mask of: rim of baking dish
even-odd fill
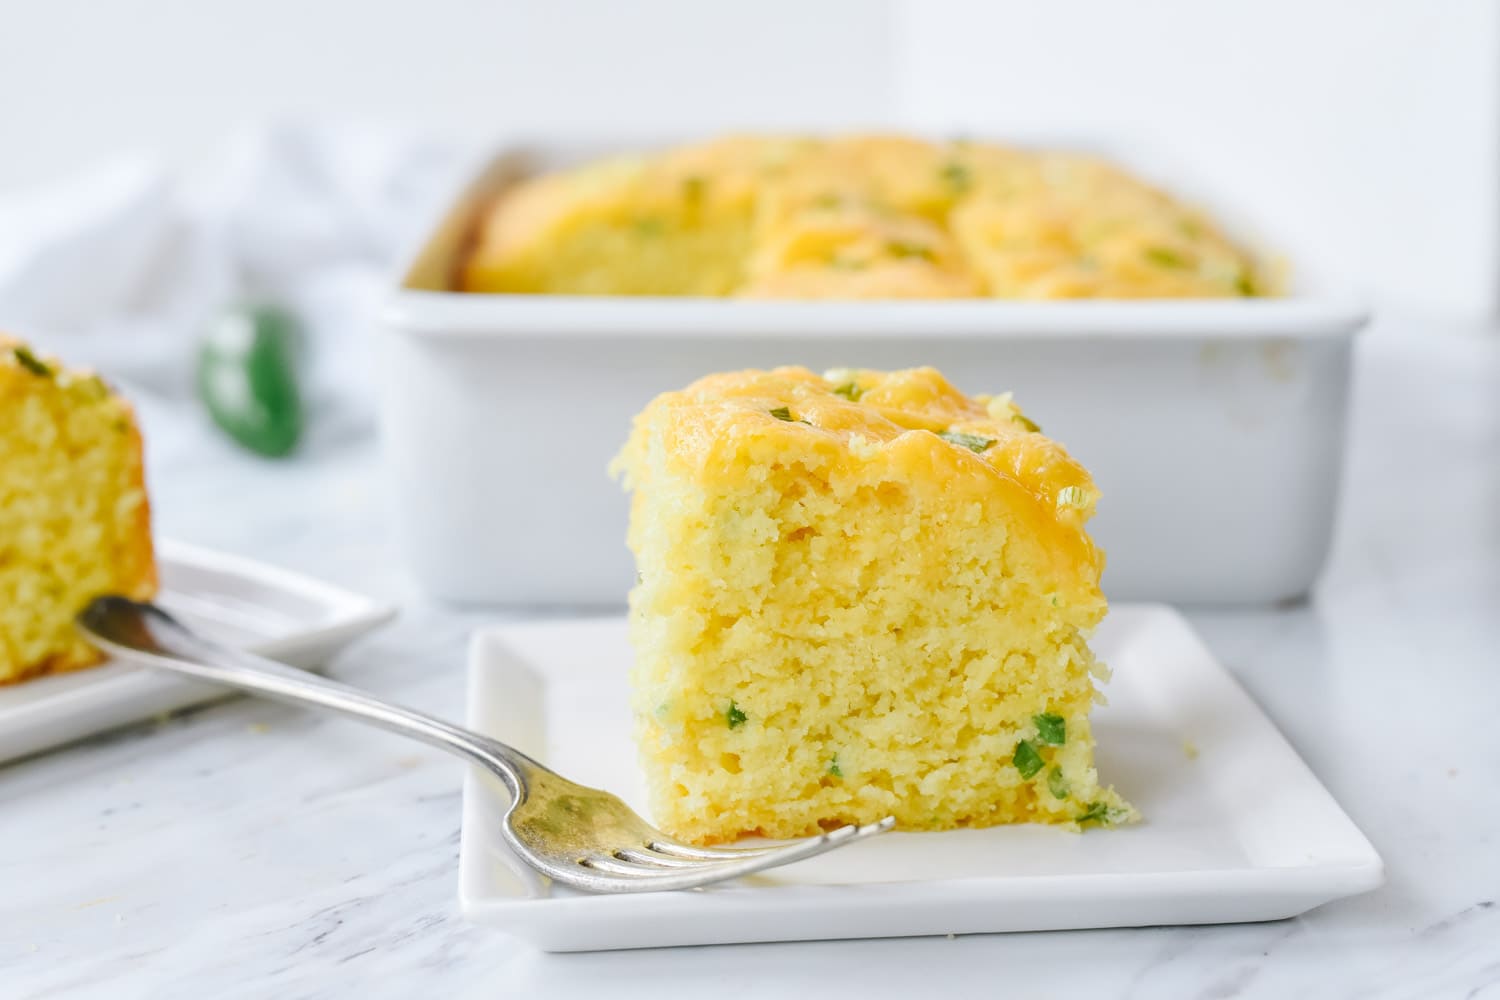
[[[768,339],[831,338],[1062,338],[1095,337],[1150,339],[1326,338],[1351,336],[1366,325],[1371,315],[1366,303],[1351,295],[1219,300],[1087,300],[1027,302],[989,300],[903,301],[756,301],[693,298],[521,295],[432,291],[399,288],[387,301],[382,319],[394,329],[428,336],[497,337],[679,338],[749,336]]]

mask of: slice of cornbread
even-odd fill
[[[1003,396],[966,398],[933,370],[833,372],[823,378],[799,367],[711,376],[654,400],[639,416],[617,466],[634,492],[629,537],[641,578],[632,593],[633,703],[641,758],[655,818],[672,834],[698,842],[726,841],[750,833],[783,838],[894,815],[905,829],[933,829],[1030,821],[1069,824],[1121,823],[1134,813],[1095,773],[1089,714],[1103,670],[1085,640],[1107,609],[1098,585],[1104,559],[1083,530],[1098,494],[1088,473]]]
[[[156,578],[143,473],[141,441],[130,406],[93,373],[65,370],[55,359],[41,357],[16,340],[0,335],[0,683],[16,682],[38,674],[75,669],[98,663],[102,656],[80,638],[72,624],[74,616],[95,596],[113,592],[144,600],[155,594]]]

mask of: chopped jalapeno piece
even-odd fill
[[[42,377],[51,377],[53,373],[52,368],[40,359],[26,346],[17,346],[13,348],[14,356],[19,364],[33,374]]]
[[[1069,794],[1069,786],[1059,767],[1054,766],[1050,770],[1048,776],[1048,788],[1055,799],[1066,799]]]
[[[828,772],[831,776],[842,778],[843,774],[839,762],[837,754],[834,754],[828,767]]]
[[[903,241],[891,241],[886,244],[887,253],[900,258],[916,257],[931,261],[936,259],[932,249],[924,245]]]
[[[791,422],[793,420],[789,407],[783,406],[769,410],[770,415],[781,421]]]
[[[1065,720],[1060,716],[1050,713],[1044,713],[1033,716],[1033,720],[1038,729],[1038,740],[1045,745],[1064,745],[1066,737],[1066,731]]]
[[[841,396],[852,402],[858,401],[863,394],[863,390],[854,382],[848,382],[833,389],[834,394]]]
[[[1103,802],[1094,802],[1088,806],[1085,812],[1078,817],[1077,822],[1083,824],[1093,822],[1103,825],[1110,822],[1109,809]]]
[[[1148,247],[1144,252],[1147,259],[1158,266],[1175,269],[1185,269],[1190,266],[1188,260],[1181,254],[1171,248],[1163,247]]]
[[[1012,421],[1021,425],[1028,431],[1033,432],[1041,432],[1040,426],[1023,414],[1017,413],[1011,416]]]
[[[731,701],[728,709],[726,713],[726,719],[728,728],[733,729],[737,728],[745,723],[748,717],[737,705],[734,701]]]
[[[77,384],[77,391],[91,401],[96,402],[102,401],[108,398],[110,394],[110,389],[103,379],[97,375],[92,375]]]
[[[946,441],[967,448],[976,453],[982,453],[995,444],[994,440],[980,436],[957,431],[943,431],[936,435]]]
[[[971,172],[967,166],[957,162],[950,162],[941,168],[941,177],[952,193],[958,195],[966,193],[970,188],[972,181]]]
[[[1082,488],[1078,486],[1068,486],[1060,490],[1057,496],[1057,505],[1078,508],[1085,506],[1086,502],[1085,494]]]
[[[1028,741],[1022,740],[1017,743],[1013,755],[1013,763],[1023,778],[1028,779],[1032,778],[1041,771],[1044,766],[1044,761],[1037,749]]]

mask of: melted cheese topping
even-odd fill
[[[1104,558],[1083,530],[1100,494],[1090,475],[1061,445],[1037,431],[1009,395],[966,397],[932,367],[893,372],[842,369],[820,376],[802,367],[784,367],[769,371],[747,371],[707,376],[682,391],[661,394],[637,420],[638,427],[650,425],[668,461],[712,488],[727,487],[759,463],[795,454],[832,483],[857,484],[886,479],[903,483],[904,488],[942,498],[999,496],[1035,544],[1035,556],[1055,583],[1091,603],[1098,600],[1097,580]],[[628,448],[621,461],[626,470],[638,464]]]
[[[934,143],[898,136],[851,136],[828,139],[740,136],[644,155],[618,157],[526,180],[505,192],[480,220],[476,248],[464,266],[460,286],[469,291],[603,295],[668,295],[846,299],[995,297],[1016,299],[1218,297],[1270,294],[1274,285],[1264,266],[1226,237],[1207,217],[1105,161],[1091,156],[1022,150],[977,143]]]

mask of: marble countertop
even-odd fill
[[[1261,703],[1386,859],[1387,886],[1283,922],[1247,925],[744,946],[548,956],[460,918],[455,901],[461,766],[445,756],[364,727],[256,700],[238,699],[0,768],[0,994],[6,997],[403,996],[779,996],[1000,991],[1013,996],[1164,997],[1500,997],[1500,662],[1500,340],[1492,334],[1409,331],[1368,336],[1359,350],[1348,473],[1332,564],[1311,602],[1260,611],[1190,611],[1210,645]],[[296,463],[266,466],[211,444],[170,454],[153,468],[160,533],[262,558],[401,602],[402,618],[334,661],[333,675],[447,717],[462,718],[465,636],[496,614],[428,605],[400,577],[384,534],[376,445],[364,437]]]

